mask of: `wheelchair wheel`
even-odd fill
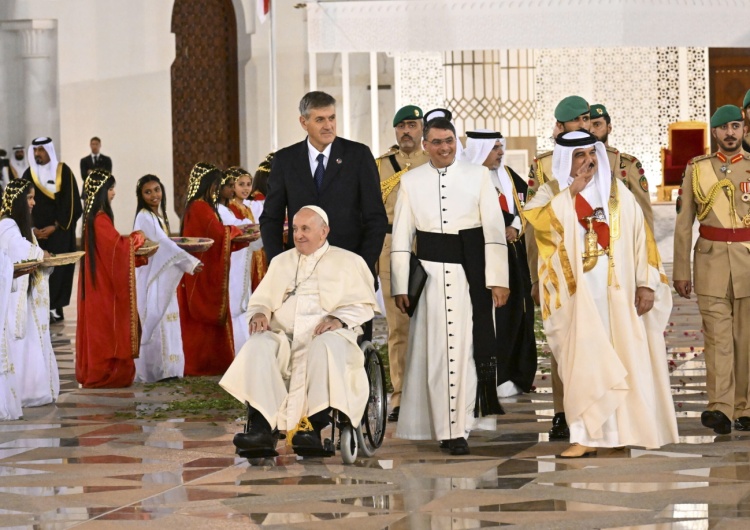
[[[356,430],[361,452],[367,457],[371,457],[377,448],[382,444],[386,430],[387,410],[386,382],[384,368],[376,348],[369,342],[365,342],[361,345],[365,358],[365,367],[368,377],[370,393],[361,426]]]
[[[358,450],[357,438],[354,434],[354,430],[351,424],[347,423],[341,426],[340,435],[340,449],[343,463],[348,465],[353,463],[356,459]]]

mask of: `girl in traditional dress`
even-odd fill
[[[166,194],[159,178],[153,175],[147,175],[139,179],[136,187],[137,201],[137,211],[133,229],[143,232],[148,240],[159,242],[159,248],[148,264],[136,270],[136,278],[138,309],[142,328],[139,357],[135,361],[137,382],[153,382],[165,379],[183,376],[185,362],[180,324],[176,289],[184,273],[192,274],[202,269],[201,261],[180,248],[170,238],[169,220],[166,211]]]
[[[48,279],[50,272],[43,273],[38,270],[31,274],[20,276],[15,281],[15,290],[9,296],[5,326],[5,344],[11,365],[11,371],[15,371],[15,391],[23,406],[39,406],[54,402],[58,398],[60,384],[58,369],[49,334],[49,296]],[[0,246],[7,254],[12,262],[41,259],[47,254],[38,245],[32,229],[31,212],[34,206],[35,190],[30,181],[17,179],[10,182],[6,189],[0,211]]]
[[[248,306],[248,301],[252,292],[252,268],[254,255],[262,249],[262,241],[258,232],[258,239],[250,243],[249,247],[232,253],[232,265],[230,271],[230,307],[233,323],[233,329],[236,355],[249,337],[249,331],[245,314]],[[251,177],[247,171],[239,167],[231,167],[225,171],[220,194],[220,200],[219,213],[225,225],[234,225],[244,227],[257,224],[252,212],[242,201],[249,196],[251,189]]]
[[[86,178],[85,187],[86,198],[82,239],[86,254],[79,273],[79,293],[76,341],[76,379],[85,388],[121,388],[130,386],[134,380],[135,370],[134,358],[138,357],[140,340],[140,328],[136,297],[135,267],[147,264],[147,258],[135,256],[135,252],[145,243],[145,235],[140,230],[122,237],[114,227],[111,203],[115,196],[115,179],[109,172],[97,168]]]
[[[234,359],[234,344],[231,318],[229,314],[229,284],[231,253],[233,249],[232,239],[242,234],[236,226],[224,226],[217,211],[217,204],[223,173],[214,166],[204,163],[198,163],[193,168],[190,175],[186,209],[182,221],[182,237],[206,237],[214,240],[214,244],[207,251],[195,254],[204,264],[203,273],[193,276],[185,275],[179,285],[177,293],[185,357],[185,375],[222,375]]]
[[[267,191],[267,184],[273,157],[271,152],[259,166],[252,180],[252,186],[249,197],[243,201],[244,206],[249,207],[255,220],[259,221],[263,208]],[[264,249],[253,252],[251,271],[251,281],[253,292],[265,275],[268,269],[268,260]]]
[[[12,261],[4,249],[0,249],[0,421],[19,419],[22,415],[22,406],[14,367],[6,340],[7,315],[13,286],[13,278],[14,274]]]

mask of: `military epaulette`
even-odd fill
[[[393,154],[397,153],[399,149],[398,145],[392,145],[385,153],[378,157],[376,158],[380,159],[385,158],[392,155]]]
[[[638,162],[638,159],[635,157],[631,155],[624,153],[620,153],[620,158],[630,162]]]
[[[702,155],[697,156],[691,159],[689,162],[691,164],[704,160],[714,157],[717,155],[718,151],[715,153],[713,153]]]
[[[534,160],[536,161],[543,158],[550,156],[554,153],[553,152],[552,150],[545,152],[538,155],[536,157]]]
[[[608,152],[615,154],[618,154],[619,152],[616,148],[609,146],[605,146],[605,150]]]

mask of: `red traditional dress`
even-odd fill
[[[185,376],[220,375],[224,373],[234,358],[233,332],[229,310],[228,286],[232,239],[242,233],[236,227],[223,225],[213,208],[203,200],[196,200],[188,206],[184,216],[182,236],[187,237],[205,237],[213,239],[214,243],[208,251],[192,254],[204,263],[202,273],[194,275],[184,275],[177,291],[185,359]]]
[[[268,261],[264,248],[252,252],[251,263],[251,286],[253,293],[268,270]],[[239,204],[235,201],[231,201],[229,207],[238,219],[250,219],[254,224],[258,222],[256,217],[253,213],[252,209],[244,204]],[[264,200],[264,196],[256,192],[261,198],[260,200]]]
[[[130,386],[134,380],[135,370],[134,358],[138,356],[140,340],[140,325],[136,301],[135,267],[143,261],[135,256],[135,251],[143,245],[144,237],[138,232],[125,237],[118,233],[108,215],[100,211],[94,219],[96,249],[85,248],[85,274],[79,274],[79,295],[76,340],[76,379],[85,388],[121,388]],[[93,251],[96,259],[95,284],[91,276],[90,258]],[[81,240],[86,241],[86,229]]]

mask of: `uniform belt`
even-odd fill
[[[427,232],[416,230],[417,242],[417,257],[422,260],[436,262],[461,264],[463,260],[463,249],[460,235],[456,234],[450,234]]]
[[[750,242],[750,228],[741,228],[731,229],[714,227],[701,224],[699,227],[699,233],[701,237],[710,241],[727,242]]]
[[[392,234],[393,229],[393,225],[392,224],[388,224],[386,230],[386,234]]]

